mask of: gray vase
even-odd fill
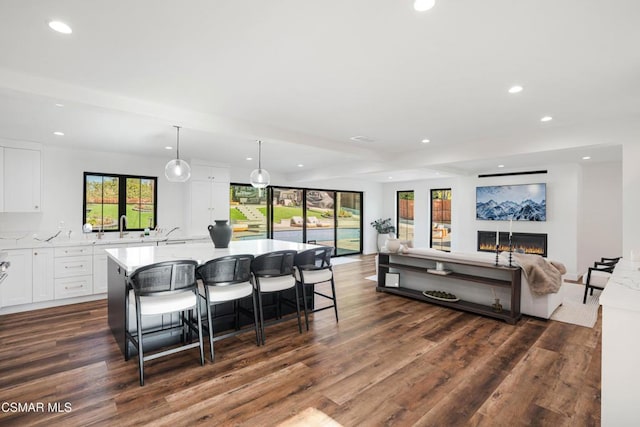
[[[215,225],[209,225],[208,227],[209,233],[215,247],[218,248],[227,248],[231,239],[232,235],[232,229],[227,220],[215,220]]]

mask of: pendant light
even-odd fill
[[[191,168],[187,162],[179,158],[179,136],[180,126],[174,126],[177,130],[177,147],[176,145],[177,153],[176,158],[168,162],[165,168],[165,174],[168,181],[173,182],[186,182],[190,178],[191,174]]]
[[[431,9],[435,6],[435,0],[415,0],[414,5],[414,9],[419,12],[422,12],[427,11]]]
[[[259,146],[259,160],[258,169],[253,170],[250,175],[250,182],[253,187],[260,189],[266,188],[270,182],[270,177],[269,173],[265,170],[261,168],[261,146],[262,142],[260,140],[256,142],[258,142]]]

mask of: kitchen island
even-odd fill
[[[211,242],[166,246],[127,247],[107,249],[108,261],[108,320],[109,326],[121,350],[124,355],[126,342],[125,335],[125,299],[127,290],[126,279],[138,269],[145,266],[160,262],[176,260],[196,260],[200,265],[210,260],[230,255],[249,254],[256,256],[270,252],[281,250],[292,250],[301,251],[318,246],[314,245],[269,239],[257,239],[230,242],[229,248],[215,248]],[[177,316],[158,316],[142,323],[144,328],[159,328],[177,322]],[[225,318],[230,318],[234,314],[228,312],[229,308],[223,305],[221,315],[214,322],[214,328],[220,330],[217,323],[228,329],[229,322],[225,322]],[[129,324],[129,328],[133,330],[136,326]],[[129,318],[136,320],[134,315]]]

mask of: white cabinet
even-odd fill
[[[3,307],[31,303],[33,299],[32,278],[32,249],[23,249],[21,250],[7,250],[8,255],[7,259],[11,264],[9,269],[7,278],[0,285],[0,297],[1,301],[0,306]]]
[[[41,212],[41,154],[40,150],[4,147],[3,150],[3,169],[2,173],[3,177],[3,212]]]
[[[54,267],[54,300],[80,296],[90,295],[94,292],[92,283],[93,279],[93,248],[89,246],[79,246],[75,247],[65,247],[55,248]]]
[[[208,181],[225,182],[230,183],[230,172],[228,168],[217,167],[205,165],[192,164],[191,167],[192,172],[191,179],[195,181]]]
[[[0,147],[0,167],[2,168],[2,172],[0,172],[0,212],[4,212],[4,147]]]
[[[190,183],[190,200],[188,204],[189,210],[189,233],[197,235],[206,234],[208,225],[213,224],[215,220],[229,220],[229,192],[230,188],[229,181],[229,170],[224,168],[219,168],[207,167],[199,165],[193,165],[192,172],[192,179]]]
[[[33,302],[37,302],[50,301],[54,299],[54,248],[38,248],[32,250],[32,258],[33,266],[32,270],[33,274]]]

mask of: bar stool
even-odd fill
[[[262,344],[265,345],[265,335],[264,308],[262,298],[262,293],[267,293],[278,292],[278,299],[295,306],[297,313],[298,325],[299,333],[302,333],[298,291],[293,273],[293,266],[294,258],[297,252],[294,250],[283,250],[267,253],[259,256],[254,259],[251,266],[254,290],[257,296]],[[295,301],[291,301],[280,297],[281,292],[292,288],[295,290]],[[277,320],[268,323],[271,324],[287,320],[280,318],[280,310],[278,304],[277,313]]]
[[[214,342],[245,332],[247,329],[240,329],[240,311],[246,311],[239,304],[239,300],[251,295],[253,302],[253,319],[257,345],[260,345],[258,330],[258,314],[256,298],[251,281],[251,265],[254,255],[234,255],[211,260],[196,269],[196,275],[202,280],[198,283],[199,293],[206,303],[207,319],[207,328],[209,337],[211,362],[214,362]],[[233,302],[235,317],[235,331],[214,337],[214,332],[211,307],[224,302]]]
[[[204,356],[200,309],[198,302],[198,292],[195,277],[195,269],[198,262],[191,260],[182,260],[151,264],[136,270],[127,281],[128,290],[125,297],[125,361],[130,359],[129,340],[138,350],[138,358],[140,386],[144,386],[144,362],[197,347],[200,349],[200,363],[204,366]],[[177,328],[181,329],[183,345],[144,356],[143,337]],[[142,332],[142,316],[150,316],[180,312],[181,321],[179,325],[148,332]],[[132,297],[135,301],[136,327],[136,335],[129,331],[129,304]],[[185,327],[189,333],[197,327],[198,335],[198,343],[186,343]],[[193,317],[184,315],[185,311],[191,312],[194,308],[196,312],[197,326],[193,324]]]
[[[338,323],[338,313],[334,278],[331,263],[331,257],[334,247],[321,247],[307,250],[301,252],[296,255],[294,261],[294,275],[297,282],[302,289],[306,328],[309,331],[308,311],[307,287],[311,287],[311,306],[314,306],[313,301],[315,295],[323,297],[332,301],[332,305],[310,310],[312,313],[332,308],[334,309],[336,320]],[[315,284],[330,282],[331,288],[331,295],[327,295],[315,290]]]

